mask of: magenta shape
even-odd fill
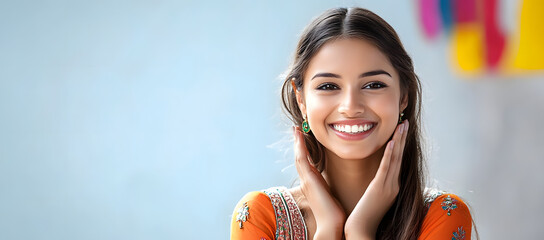
[[[438,0],[419,0],[420,20],[426,37],[431,39],[435,37],[439,33],[441,26],[440,18],[439,15],[439,11]]]
[[[456,23],[473,23],[477,21],[477,4],[476,0],[455,0],[457,1],[453,1],[454,7],[455,24]]]
[[[489,70],[495,70],[498,66],[502,57],[504,50],[506,42],[506,38],[501,28],[497,19],[498,6],[497,0],[483,0],[484,16],[485,45],[486,47],[486,64]]]

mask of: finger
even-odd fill
[[[393,176],[395,176],[393,183],[394,184],[398,184],[399,182],[400,171],[401,169],[406,141],[408,133],[409,128],[409,124],[408,120],[405,120],[404,127],[403,137],[402,137],[400,149],[399,151],[398,162],[396,163],[392,173],[393,173]]]
[[[403,127],[402,129],[402,124],[399,124],[396,128],[392,138],[392,141],[395,141],[396,144],[392,147],[392,151],[391,155],[390,164],[391,165],[394,163],[398,154],[398,147],[399,149],[400,142],[402,135]]]
[[[301,180],[305,178],[307,170],[307,166],[305,166],[306,164],[304,160],[305,156],[304,151],[300,148],[302,148],[301,140],[299,136],[299,132],[295,127],[294,132],[294,136],[295,140],[294,142],[295,162],[296,168],[298,173],[301,178]]]
[[[305,144],[302,132],[299,130],[295,130],[295,143],[296,147],[295,152],[297,152],[296,163],[297,169],[300,179],[301,188],[302,192],[313,208],[322,208],[322,206],[330,206],[335,202],[331,202],[330,193],[326,182],[320,172],[310,163],[310,159]]]
[[[401,124],[402,130],[403,128],[401,136],[399,136],[399,142],[398,149],[396,149],[396,155],[394,160],[396,161],[395,166],[398,166],[402,160],[403,155],[405,146],[406,140],[408,133],[407,128],[408,130],[408,121],[406,120]]]
[[[402,158],[404,151],[405,146],[408,133],[408,130],[409,124],[407,120],[405,120],[403,124],[403,126],[404,130],[402,135],[398,154],[399,152],[398,159],[401,160],[402,160]]]
[[[392,170],[397,163],[399,162],[397,158],[398,158],[400,145],[404,131],[403,124],[399,124],[396,129],[392,139],[395,143],[391,150],[391,155],[389,158],[389,166],[383,177],[383,180],[384,186],[390,186],[390,180],[392,177]],[[385,154],[381,161],[385,161]]]
[[[406,142],[407,136],[408,134],[409,124],[408,120],[405,120],[403,123],[404,130],[402,135],[400,148],[399,155],[400,159],[402,159],[402,155],[404,151],[404,149]]]
[[[389,170],[391,158],[392,158],[393,150],[395,146],[395,140],[392,140],[388,142],[384,151],[384,154],[375,177],[373,181],[376,180],[380,183],[384,184],[385,183],[385,179]]]
[[[392,162],[396,162],[397,159],[399,154],[399,150],[401,146],[401,142],[404,131],[404,125],[403,123],[398,125],[394,134],[393,138],[396,142],[397,143],[393,150],[392,157]]]
[[[387,180],[387,185],[393,187],[397,187],[399,183],[399,175],[401,167],[405,144],[407,136],[407,132],[408,123],[406,119],[399,127],[401,128],[402,135],[398,137],[400,138],[398,143],[397,148],[394,153],[396,155],[392,158],[391,169],[388,179]]]
[[[313,174],[317,171],[314,166],[310,164],[309,157],[301,130],[295,129],[295,164],[301,181],[306,181],[309,176],[309,174]]]

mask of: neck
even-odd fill
[[[355,207],[357,203],[362,197],[368,186],[373,179],[379,167],[383,154],[384,148],[379,150],[372,155],[364,159],[343,159],[331,152],[327,151],[327,157],[325,167],[323,174],[333,194],[342,206],[347,215],[349,215]]]

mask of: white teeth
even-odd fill
[[[338,131],[343,132],[355,134],[356,133],[366,132],[367,131],[373,127],[373,124],[355,125],[342,125],[336,124],[332,126],[334,127],[333,128]]]

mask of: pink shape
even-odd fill
[[[455,15],[454,22],[457,23],[473,23],[477,21],[477,16],[478,18],[477,11],[477,5],[476,0],[455,0],[457,1],[453,1],[454,5],[454,17]]]
[[[486,63],[488,68],[492,70],[496,68],[500,61],[504,50],[505,44],[505,36],[498,25],[497,18],[498,7],[497,4],[497,0],[483,0],[484,20],[485,41],[486,49]]]
[[[419,0],[420,19],[423,26],[424,34],[425,32],[426,37],[431,39],[435,37],[439,33],[441,26],[439,15],[438,17],[439,11],[438,0]]]

